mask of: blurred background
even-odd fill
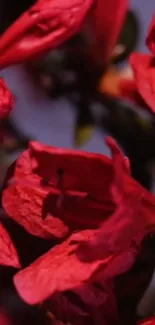
[[[14,67],[1,71],[1,76],[4,77],[10,88],[16,97],[16,103],[15,108],[12,113],[12,118],[14,122],[20,130],[27,135],[34,136],[37,140],[51,145],[65,147],[73,147],[73,133],[75,118],[75,113],[71,103],[66,100],[65,96],[60,99],[54,100],[48,98],[44,92],[38,92],[38,88],[30,80],[29,76],[22,67]],[[145,37],[147,33],[147,30],[155,8],[154,1],[150,0],[149,3],[145,0],[131,0],[131,8],[135,10],[140,21],[140,35],[137,46],[137,49],[141,51],[147,51],[145,44]],[[103,133],[96,128],[92,138],[89,142],[84,145],[82,149],[89,151],[98,152],[109,154],[103,143]]]

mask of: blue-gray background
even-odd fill
[[[19,66],[1,71],[1,76],[3,76],[16,97],[16,104],[12,116],[19,129],[33,137],[37,138],[40,141],[51,145],[63,147],[72,147],[73,132],[75,117],[75,112],[70,103],[64,98],[56,102],[48,99],[44,94],[38,91],[29,79],[23,68]],[[140,20],[141,28],[141,35],[138,47],[138,50],[147,51],[145,44],[145,38],[149,24],[155,10],[155,2],[152,0],[131,0],[130,3],[132,8],[134,8],[137,12]],[[82,149],[95,152],[100,152],[108,154],[108,151],[104,144],[104,135],[98,130],[96,130],[93,137],[89,143],[82,148]]]

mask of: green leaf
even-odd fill
[[[82,146],[91,139],[92,136],[94,131],[94,125],[90,125],[92,124],[89,125],[85,125],[77,127],[75,133],[75,140],[74,142],[75,146],[80,147]]]

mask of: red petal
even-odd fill
[[[45,54],[52,49],[58,47],[69,39],[75,34],[78,33],[92,5],[93,0],[88,0],[82,1],[76,0],[72,1],[68,0],[63,1],[61,0],[52,1],[44,0],[42,1],[38,0],[35,4],[24,13],[1,35],[0,44],[0,69],[5,68],[11,65],[19,64],[33,60]]]
[[[128,158],[124,157],[124,155],[114,139],[110,137],[107,137],[106,140],[107,145],[110,147],[112,154],[112,158],[114,174],[114,180],[111,184],[111,191],[114,198],[114,200],[118,205],[120,202],[120,198],[122,202],[122,200],[121,196],[125,193],[126,189],[125,178],[127,176],[129,176],[129,183],[131,180],[131,184],[134,183],[133,179],[131,178],[130,180],[130,172]]]
[[[128,0],[118,0],[108,1],[98,0],[95,5],[91,14],[92,30],[92,34],[94,31],[94,37],[96,41],[96,46],[94,47],[95,57],[100,60],[102,64],[107,64],[110,58],[111,58],[112,52],[115,46],[125,19],[126,14],[128,6]]]
[[[19,294],[27,303],[32,304],[40,303],[57,292],[63,292],[72,289],[74,292],[81,284],[85,285],[88,280],[94,281],[102,286],[107,279],[113,279],[113,277],[127,271],[134,263],[137,251],[134,247],[130,247],[120,254],[111,255],[101,260],[95,261],[90,263],[85,261],[85,262],[80,261],[76,252],[80,241],[88,241],[93,234],[93,231],[84,231],[75,234],[70,237],[70,239],[59,245],[38,259],[27,268],[17,273],[14,278],[14,283]],[[89,295],[87,299],[91,297]]]
[[[122,252],[127,251],[129,247],[133,245],[133,251],[132,249],[131,259],[130,259],[128,255],[128,263],[130,264],[129,260],[132,260],[133,253],[135,259],[135,251],[137,255],[137,251],[135,248],[139,243],[142,238],[144,237],[145,231],[139,223],[139,219],[137,222],[137,216],[140,212],[140,206],[137,202],[138,208],[135,203],[131,205],[133,202],[129,200],[128,204],[121,205],[116,212],[108,221],[104,222],[102,226],[94,235],[89,241],[81,244],[78,250],[78,254],[79,258],[83,260],[88,262],[105,258],[111,254],[119,254]],[[118,263],[119,269],[121,268],[120,263]],[[125,258],[123,263],[126,263]]]
[[[149,107],[152,112],[155,113],[155,65],[154,58],[151,56],[137,53],[133,53],[131,56],[130,60],[134,73],[136,86],[140,95]]]
[[[119,85],[120,93],[120,98],[122,98],[130,101],[134,104],[140,107],[145,108],[148,110],[150,110],[150,108],[143,99],[138,91],[137,86],[135,80],[127,79],[120,79]]]
[[[16,221],[23,226],[30,233],[37,236],[45,238],[51,238],[54,236],[60,238],[66,236],[69,230],[69,229],[61,219],[56,216],[48,215],[44,221],[42,216],[43,212],[43,203],[46,196],[49,193],[43,189],[38,185],[38,187],[26,186],[22,186],[19,181],[19,185],[11,185],[8,189],[3,192],[3,206],[9,215]],[[50,202],[53,203],[53,199],[51,198]],[[55,196],[52,197],[55,199]]]
[[[10,112],[13,107],[14,103],[14,99],[12,95],[4,81],[0,77],[0,119],[4,119],[7,118]]]
[[[146,44],[152,53],[154,57],[155,55],[155,15],[154,15],[148,31],[148,35],[146,39]]]
[[[52,295],[58,291],[65,291],[78,286],[83,282],[87,281],[91,276],[99,267],[100,265],[104,265],[112,258],[110,257],[103,261],[99,261],[92,263],[84,263],[80,261],[77,257],[75,253],[78,243],[78,241],[82,240],[87,239],[92,235],[92,231],[85,230],[87,231],[80,232],[72,236],[62,244],[58,245],[42,256],[27,268],[17,273],[14,278],[14,282],[19,294],[27,303],[31,304],[35,304],[41,302]]]
[[[46,146],[40,144],[36,142],[30,142],[31,161],[34,174],[35,173],[39,176],[43,178],[48,179],[54,187],[57,187],[58,178],[57,177],[57,172],[60,168],[64,170],[64,190],[69,191],[81,192],[88,193],[95,200],[102,200],[103,196],[103,193],[105,193],[105,181],[108,186],[110,181],[113,177],[110,177],[111,171],[111,163],[110,159],[103,155],[99,154],[88,153],[81,151],[70,150]]]
[[[109,138],[107,141],[112,150],[113,163],[115,174],[115,179],[111,186],[111,190],[114,198],[118,206],[115,213],[108,220],[104,221],[102,225],[89,240],[89,242],[82,243],[78,250],[78,254],[81,259],[85,261],[93,261],[105,258],[111,254],[123,252],[127,251],[129,247],[137,247],[146,234],[149,232],[151,227],[155,228],[155,201],[154,197],[135,182],[132,178],[127,180],[126,176],[129,172],[123,155],[116,143],[113,139]],[[135,259],[134,249],[133,251],[134,257]],[[132,253],[131,258],[132,260]]]
[[[113,175],[111,160],[105,156],[86,153],[73,150],[58,149],[42,145],[38,143],[31,143],[30,148],[25,152],[21,156],[17,161],[12,182],[9,186],[3,193],[3,205],[8,214],[19,223],[25,227],[27,231],[37,236],[49,238],[53,236],[61,238],[67,235],[70,230],[78,229],[93,228],[98,227],[104,219],[108,217],[115,209],[115,204],[110,193],[110,185]],[[61,193],[61,191],[57,186],[58,179],[56,171],[61,168],[64,169],[64,200],[59,208],[57,203]],[[42,179],[47,179],[51,182],[49,186],[41,186]]]
[[[2,224],[0,222],[0,265],[2,265],[11,266],[16,268],[20,268],[20,263],[18,257],[18,255],[15,248],[9,235]]]

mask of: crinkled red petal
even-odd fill
[[[5,210],[8,214],[10,216],[17,222],[21,225],[30,233],[37,236],[44,238],[54,238],[52,237],[60,238],[65,237],[69,231],[69,227],[58,217],[51,214],[53,213],[48,213],[45,219],[43,219],[43,204],[45,199],[48,194],[48,192],[43,189],[38,185],[38,188],[30,186],[23,186],[18,183],[14,185],[10,185],[8,189],[3,192],[3,206]],[[54,194],[50,200],[50,204],[53,205],[53,199],[56,199]]]
[[[3,191],[3,206],[9,216],[25,227],[27,231],[35,235],[46,238],[54,237],[61,238],[67,235],[70,231],[78,229],[97,228],[102,222],[106,218],[114,211],[115,205],[110,192],[110,186],[113,176],[113,172],[111,160],[105,156],[79,152],[72,150],[68,150],[53,148],[36,143],[31,143],[29,149],[21,155],[16,164],[14,174],[10,176],[10,185]],[[62,204],[58,207],[58,201],[62,192],[58,185],[58,179],[57,170],[64,169],[63,192],[63,199]],[[49,185],[45,186],[41,185],[41,180],[49,180]]]
[[[107,259],[100,261],[96,261],[92,263],[84,263],[77,258],[76,251],[79,241],[87,240],[92,234],[92,230],[86,230],[78,233],[74,234],[67,240],[63,244],[58,245],[42,256],[33,263],[27,268],[17,273],[14,278],[14,282],[19,294],[24,300],[30,304],[33,304],[41,302],[52,295],[58,291],[65,291],[79,286],[83,282],[87,281],[92,275],[95,271],[97,271],[100,265],[106,265],[107,263],[112,257],[110,255]]]
[[[3,225],[0,222],[0,265],[11,266],[16,268],[20,268],[20,264],[17,252],[15,248],[9,235]]]
[[[136,86],[140,95],[146,103],[152,112],[155,113],[155,61],[153,57],[149,55],[137,53],[133,53],[131,56],[130,60],[134,73],[135,80]]]
[[[61,292],[77,288],[88,281],[94,281],[100,285],[105,281],[112,278],[117,275],[128,270],[133,264],[138,251],[134,246],[125,250],[125,253],[109,255],[106,258],[91,262],[81,261],[77,253],[77,249],[80,241],[88,241],[93,234],[93,231],[84,231],[75,234],[62,244],[58,245],[47,253],[39,258],[35,262],[25,269],[17,273],[14,278],[14,283],[19,294],[27,303],[32,304],[40,303],[57,292]]]
[[[12,109],[14,104],[14,100],[13,96],[7,86],[5,82],[0,77],[0,119],[4,119],[7,118],[9,114]]]

